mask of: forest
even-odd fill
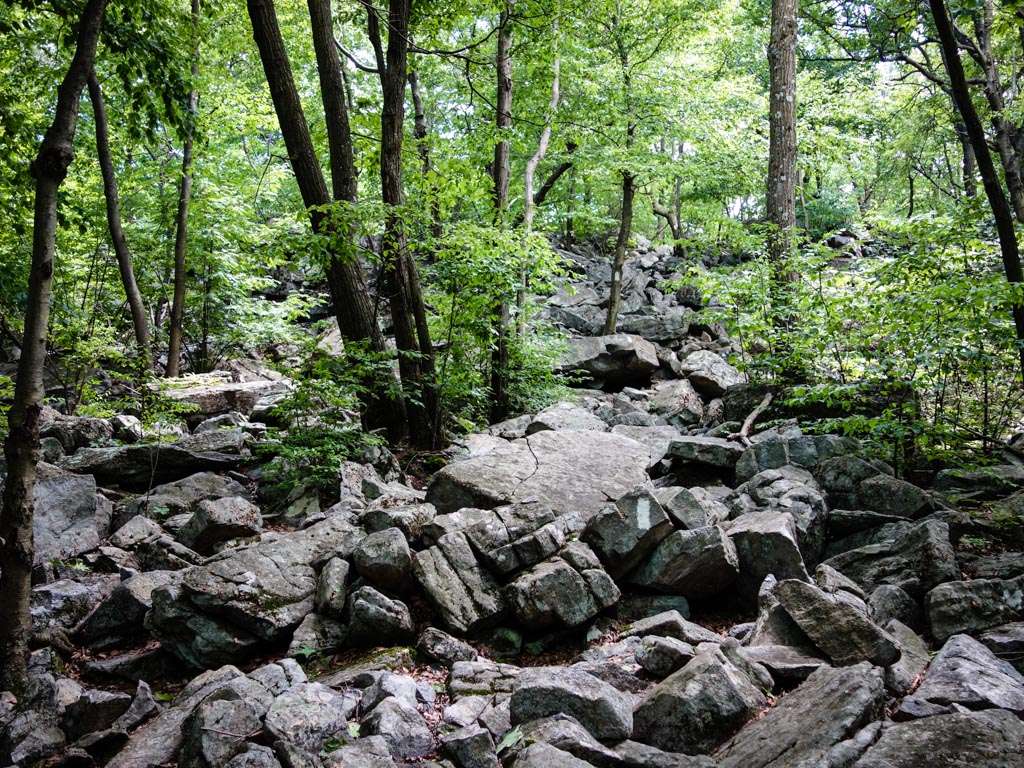
[[[994,0],[3,0],[0,20],[0,767],[117,768],[588,768],[1024,768],[1024,2]]]

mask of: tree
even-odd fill
[[[255,38],[293,170],[314,231],[329,239],[327,276],[334,310],[340,332],[345,339],[365,343],[375,352],[384,352],[385,346],[360,264],[356,258],[349,228],[344,225],[339,232],[326,211],[331,205],[331,197],[314,149],[300,99],[295,86],[272,0],[248,0],[248,8]],[[321,73],[322,95],[331,128],[331,166],[335,200],[344,203],[355,202],[356,186],[339,62],[334,46],[329,0],[309,0],[314,42]],[[404,407],[390,395],[389,381],[376,383],[381,390],[370,395],[370,404],[385,401],[391,405],[385,409],[370,407],[371,417],[385,418],[394,430],[400,430]]]
[[[31,622],[29,607],[34,549],[33,532],[34,494],[43,390],[43,379],[57,224],[58,191],[74,158],[73,141],[77,124],[80,98],[93,67],[107,0],[88,0],[79,17],[75,53],[57,92],[57,102],[52,123],[44,135],[31,168],[35,186],[32,256],[22,343],[14,399],[8,414],[9,431],[3,445],[7,466],[0,516],[0,687],[20,694],[27,686],[27,662]]]
[[[188,224],[193,182],[193,155],[199,96],[196,81],[198,79],[200,0],[191,0],[192,33],[195,37],[191,70],[193,84],[188,97],[187,110],[175,224],[173,283],[173,293],[170,320],[166,374],[167,378],[176,378],[180,372],[180,362],[183,338],[183,325],[187,274],[186,267],[188,244]]]
[[[434,356],[417,267],[408,250],[401,209],[404,199],[402,184],[402,150],[409,39],[410,0],[390,0],[386,14],[387,42],[385,50],[378,9],[367,0],[360,0],[366,10],[368,35],[374,51],[382,96],[380,123],[380,164],[381,198],[386,207],[384,232],[382,244],[383,280],[389,296],[402,384],[407,392],[409,432],[414,444],[433,448],[440,439],[439,413],[434,380]]]
[[[1006,280],[1016,289],[1024,281],[1012,210],[997,174],[986,139],[983,126],[972,101],[968,83],[960,58],[952,24],[943,0],[928,0],[941,46],[953,96],[971,142],[984,188],[995,221]],[[1011,309],[1016,334],[1022,379],[1024,383],[1024,306],[1017,294],[1013,299]]]
[[[136,343],[140,357],[148,363],[149,355],[149,322],[143,298],[135,277],[132,255],[123,231],[117,182],[110,147],[108,121],[101,87],[94,71],[88,77],[88,88],[94,114],[97,153],[102,175],[108,227],[128,305],[130,310]]]

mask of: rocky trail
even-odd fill
[[[1024,766],[1024,558],[977,509],[984,505],[1024,510],[1024,464],[1015,459],[979,472],[944,470],[927,489],[902,480],[849,437],[807,434],[726,361],[735,348],[692,289],[665,296],[659,288],[679,264],[669,249],[640,248],[626,264],[619,334],[599,337],[608,262],[582,248],[568,253],[577,266],[572,286],[550,297],[543,312],[571,334],[562,369],[577,375],[575,397],[460,439],[427,483],[412,482],[386,450],[342,466],[334,504],[297,489],[282,509],[263,505],[254,449],[289,382],[252,361],[237,361],[172,392],[198,408],[173,442],[154,443],[131,416],[105,420],[48,414],[36,504],[36,581],[31,608],[38,648],[32,657],[32,691],[20,701],[0,693],[0,765],[132,768],[383,768],[407,765],[465,768],[883,768]]]

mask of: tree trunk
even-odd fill
[[[782,363],[780,373],[783,378],[793,380],[803,378],[799,363],[792,359],[790,335],[795,320],[791,302],[791,283],[798,279],[789,266],[796,220],[795,194],[796,188],[796,74],[797,0],[772,0],[771,29],[768,52],[770,92],[769,97],[769,158],[767,180],[766,210],[770,231],[768,237],[768,253],[771,266],[770,297],[773,324],[776,330],[775,349]]]
[[[123,232],[117,182],[110,148],[108,122],[101,87],[94,71],[88,76],[88,89],[93,108],[97,154],[101,171],[106,208],[106,214],[110,236],[132,320],[134,333],[139,353],[145,361],[149,359],[149,329],[147,311],[135,278],[132,255]]]
[[[498,140],[495,146],[492,170],[495,219],[496,226],[503,226],[508,204],[510,173],[509,143],[507,133],[512,123],[512,75],[511,46],[512,42],[511,1],[505,4],[500,16],[495,63],[496,79],[496,105],[495,124]],[[509,352],[510,308],[508,300],[502,299],[499,303],[494,324],[496,338],[491,361],[491,401],[490,422],[498,422],[508,417],[510,403],[508,389],[510,357]]]
[[[71,162],[81,94],[93,69],[98,39],[107,0],[88,0],[81,13],[75,53],[58,91],[54,120],[45,134],[30,171],[35,180],[33,244],[22,347],[13,402],[8,413],[9,432],[4,443],[7,470],[0,513],[0,690],[9,690],[20,696],[26,688],[31,618],[29,612],[34,545],[33,534],[34,492],[39,445],[39,422],[43,392],[43,373],[54,261],[58,192]]]
[[[431,234],[436,240],[442,236],[440,205],[435,182],[431,179],[432,164],[429,140],[429,128],[417,74],[415,70],[410,70],[408,74],[409,87],[414,109],[414,128],[413,133],[421,163],[421,170],[429,199],[430,216],[431,220],[430,228]]]
[[[198,91],[195,84],[198,77],[200,0],[191,0],[191,16],[194,38],[191,72],[193,87],[189,94],[186,133],[184,141],[179,192],[175,224],[173,294],[171,309],[166,374],[169,379],[180,375],[180,363],[183,334],[184,307],[187,275],[186,266],[188,235],[188,219],[193,183],[192,165],[193,161],[193,139],[198,112]]]
[[[973,148],[983,186],[995,220],[1005,274],[1009,283],[1016,285],[1024,281],[1012,210],[1002,187],[989,150],[982,124],[973,104],[949,17],[943,0],[928,0],[943,51],[943,59],[949,76],[952,93]],[[1024,382],[1024,306],[1014,302],[1012,309],[1022,376]]]
[[[615,248],[612,265],[609,302],[603,334],[615,334],[621,305],[621,290],[622,276],[633,215],[633,204],[635,191],[634,184],[634,176],[627,171],[622,173],[622,200],[620,222]]]
[[[417,268],[408,251],[400,209],[403,199],[401,168],[410,7],[409,0],[389,0],[387,23],[388,34],[386,53],[381,38],[378,11],[368,0],[364,0],[369,35],[376,55],[382,91],[380,172],[382,200],[387,208],[382,246],[383,276],[390,298],[391,311],[402,381],[409,398],[408,417],[411,440],[421,447],[435,447],[440,437],[440,417],[434,379],[434,357]]]
[[[973,198],[977,195],[976,182],[977,167],[973,149],[965,127],[961,121],[955,125],[955,131],[962,148],[962,180],[965,197]],[[957,106],[954,101],[954,109]]]

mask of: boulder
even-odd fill
[[[621,637],[644,637],[650,635],[654,635],[670,637],[680,640],[695,646],[701,643],[720,643],[725,639],[716,633],[686,619],[677,610],[669,610],[634,622],[621,629]]]
[[[616,330],[620,333],[634,334],[652,342],[667,344],[681,340],[687,337],[694,314],[693,310],[682,306],[662,308],[649,314],[622,314],[618,319]]]
[[[316,590],[314,596],[314,604],[317,612],[330,617],[339,618],[343,616],[347,600],[347,583],[350,569],[348,561],[339,557],[332,557],[323,567],[317,578]]]
[[[257,735],[262,725],[256,713],[248,702],[235,699],[211,699],[200,704],[186,721],[182,729],[184,736],[179,763],[182,768],[219,768],[244,749],[246,737]]]
[[[869,592],[884,584],[897,586],[913,596],[920,596],[937,585],[958,579],[960,575],[946,523],[933,520],[926,520],[916,524],[891,542],[864,546],[835,556],[827,560],[827,564],[854,580]]]
[[[979,634],[979,640],[999,658],[1007,661],[1014,665],[1019,672],[1024,672],[1024,622],[1012,622],[988,630]]]
[[[602,507],[609,498],[617,498],[647,480],[646,469],[650,455],[644,445],[619,435],[589,431],[545,431],[509,443],[482,456],[449,464],[435,475],[426,494],[441,514],[468,507],[489,508],[527,500],[536,500],[560,514],[575,512],[587,517]]]
[[[839,667],[867,660],[879,666],[886,666],[898,660],[900,654],[892,639],[863,613],[846,603],[827,594],[814,585],[796,580],[784,580],[775,585],[774,594],[785,611],[799,628]]]
[[[408,585],[411,576],[412,558],[406,537],[399,528],[389,528],[366,536],[356,547],[352,555],[352,562],[357,573],[369,582],[385,590],[400,591]]]
[[[531,745],[518,754],[511,768],[593,768],[592,764],[575,757],[570,753],[559,749],[543,742],[539,742]]]
[[[703,396],[710,398],[721,397],[729,387],[746,381],[746,377],[721,357],[713,352],[705,350],[700,350],[691,353],[680,361],[680,368],[683,373],[688,376],[691,383]]]
[[[1024,620],[1024,575],[1011,579],[978,579],[971,581],[953,581],[937,586],[925,596],[925,611],[932,636],[938,641],[942,642],[952,635],[960,633],[971,633],[991,628],[1008,622]]]
[[[500,588],[492,575],[480,565],[464,533],[455,532],[440,536],[436,545],[417,553],[413,560],[413,572],[429,599],[447,626],[461,633],[466,633],[498,620],[507,608]]]
[[[729,661],[721,651],[708,646],[708,650],[700,651],[694,659],[650,690],[639,703],[634,711],[635,739],[663,750],[690,754],[711,752],[768,703],[765,695],[742,670]]]
[[[790,513],[766,510],[748,513],[726,524],[724,528],[735,547],[739,566],[738,588],[748,601],[755,602],[758,591],[766,576],[773,575],[779,580],[792,579],[810,581],[800,549],[796,524]]]
[[[499,764],[492,735],[487,729],[475,724],[466,726],[441,737],[441,752],[452,759],[457,768],[498,768]]]
[[[431,753],[435,750],[434,738],[429,727],[416,706],[396,697],[389,697],[374,708],[364,722],[368,734],[382,737],[394,757],[406,760],[418,758]]]
[[[251,537],[259,534],[262,529],[262,517],[260,509],[243,497],[227,497],[213,500],[200,501],[190,519],[178,533],[179,540],[196,551],[202,553],[209,554],[220,544],[235,538]]]
[[[682,464],[693,464],[731,472],[739,458],[744,453],[744,447],[739,443],[722,438],[705,436],[685,436],[675,440],[669,445],[668,455],[672,458],[675,465]]]
[[[887,689],[897,695],[903,695],[910,691],[919,683],[921,675],[928,666],[931,656],[927,645],[917,633],[894,618],[884,625],[885,631],[890,635],[900,651],[900,659],[885,669],[885,680]]]
[[[695,654],[693,646],[675,638],[651,635],[643,638],[640,646],[635,653],[636,662],[655,679],[661,680],[681,668],[693,658]]]
[[[712,490],[702,487],[685,488],[674,486],[655,489],[654,494],[676,526],[683,529],[696,529],[725,522],[729,516],[729,509]]]
[[[591,518],[581,536],[582,540],[591,546],[613,577],[620,578],[636,568],[651,552],[663,538],[673,530],[672,522],[651,492],[645,488],[638,488],[621,497],[612,505],[605,506]]]
[[[98,546],[107,532],[105,525],[109,520],[102,520],[97,503],[96,482],[90,477],[77,475],[41,461],[37,466],[36,482],[33,492],[33,509],[34,564],[38,566],[53,561],[73,558]]]
[[[120,503],[115,510],[114,529],[118,528],[134,517],[140,515],[157,520],[165,520],[174,516],[192,512],[198,502],[229,497],[244,497],[246,493],[245,488],[235,480],[212,472],[198,472],[176,481],[154,487],[147,493]]]
[[[345,696],[320,683],[305,682],[288,689],[275,698],[265,716],[265,728],[273,738],[284,740],[315,754],[319,752],[327,741],[347,734],[347,706]]]
[[[633,729],[632,702],[630,698],[607,683],[579,670],[559,667],[529,668],[520,674],[513,688],[510,704],[512,723],[516,724],[561,713],[574,717],[591,735],[600,740],[618,740],[631,737]]]
[[[639,336],[622,333],[597,337],[576,337],[569,340],[568,349],[558,367],[558,372],[583,374],[611,389],[616,389],[630,385],[644,385],[650,381],[651,374],[660,367],[656,349],[653,344]]]
[[[144,620],[153,604],[152,596],[155,589],[177,584],[181,581],[182,573],[174,571],[150,571],[133,575],[125,579],[74,628],[73,637],[76,642],[92,647],[107,647],[140,638],[145,633]]]
[[[924,766],[942,766],[950,768],[1018,768],[1022,764],[1020,747],[1024,740],[1024,723],[1011,713],[1002,711],[960,713],[930,717],[903,723],[885,723],[880,736],[854,764],[851,768],[920,768]],[[937,756],[941,756],[941,762],[936,762]]]
[[[996,708],[1008,710],[1024,718],[1024,677],[1009,663],[999,659],[981,643],[966,635],[954,635],[947,640],[937,655],[933,658],[923,679],[912,695],[904,699],[898,713],[906,717],[952,713],[959,710],[957,706],[976,711]]]
[[[659,464],[666,456],[671,442],[682,435],[676,427],[669,425],[632,425],[619,423],[611,428],[611,433],[623,436],[636,441],[645,446],[650,452],[649,468]]]
[[[674,531],[664,538],[649,557],[629,578],[630,582],[636,585],[660,591],[680,594],[690,599],[710,597],[726,590],[734,583],[739,571],[737,553],[734,545],[720,526],[707,526],[692,530]]]
[[[814,671],[799,687],[785,695],[762,717],[746,725],[714,756],[720,768],[781,768],[788,766],[830,765],[827,760],[829,752],[835,745],[854,735],[861,727],[880,715],[885,703],[885,693],[881,671],[865,661],[854,666],[839,668],[823,666]]]
[[[292,386],[286,378],[264,379],[258,378],[246,381],[231,381],[231,374],[221,371],[216,371],[206,374],[195,374],[175,379],[172,384],[160,387],[161,395],[173,401],[191,404],[194,408],[193,417],[203,418],[234,411],[244,414],[250,414],[260,399],[270,395],[287,393]]]
[[[920,605],[912,597],[899,587],[892,585],[881,585],[874,589],[868,599],[869,615],[876,624],[883,626],[894,619],[916,630],[920,630],[924,624],[922,611]]]
[[[478,657],[476,650],[470,644],[434,627],[429,627],[421,633],[417,643],[417,650],[424,656],[450,667],[457,661],[472,661]]]
[[[669,424],[678,428],[686,428],[700,423],[704,416],[704,404],[700,396],[686,378],[677,380],[663,381],[656,384],[649,400],[649,407],[651,412],[665,419]]]
[[[567,628],[579,626],[614,604],[619,599],[619,589],[590,552],[591,563],[584,555],[583,562],[571,564],[571,555],[556,557],[539,564],[517,577],[506,589],[507,601],[517,619],[525,626],[540,628]]]
[[[400,644],[408,642],[414,635],[414,627],[412,617],[408,607],[400,601],[389,597],[368,586],[363,586],[350,594],[348,611],[349,621],[346,639],[353,644],[370,646]]]
[[[575,404],[567,402],[559,402],[543,410],[536,415],[526,429],[524,434],[529,435],[546,430],[559,431],[567,430],[572,431],[608,431],[608,425],[599,418],[586,409]]]
[[[350,744],[344,745],[326,754],[323,760],[323,768],[396,768],[390,752],[388,743],[382,736],[369,736],[357,739]],[[318,768],[319,764],[311,760],[308,765],[299,765],[291,764],[287,768]]]
[[[82,449],[59,462],[62,468],[80,474],[93,475],[99,483],[144,489],[154,482],[163,483],[183,478],[198,472],[209,471],[226,471],[237,469],[242,462],[251,438],[240,430],[222,430],[185,437],[173,443],[152,443]]]
[[[743,482],[764,470],[780,468],[787,465],[791,465],[814,471],[823,462],[834,457],[859,452],[860,444],[856,439],[829,435],[803,435],[787,436],[770,434],[766,437],[755,441],[744,453],[736,465],[736,476],[738,481]],[[878,474],[876,469],[871,475]]]

